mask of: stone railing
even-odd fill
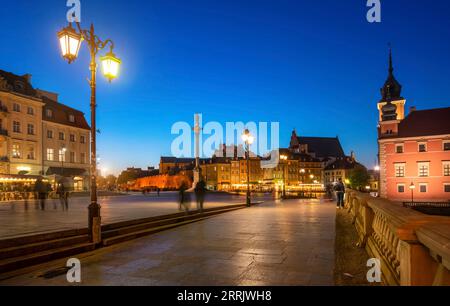
[[[364,247],[371,257],[380,259],[383,282],[389,285],[450,285],[450,217],[430,216],[404,207],[400,204],[379,198],[374,198],[369,195],[349,190],[346,195],[346,206],[351,214],[359,237],[358,246]]]

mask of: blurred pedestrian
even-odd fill
[[[336,193],[337,201],[337,208],[339,209],[344,208],[344,202],[345,186],[343,183],[341,178],[339,178],[339,180],[337,184],[335,185],[334,189]]]
[[[187,188],[185,183],[182,183],[179,190],[179,209],[181,212],[184,208],[184,210],[186,214],[188,213],[189,209],[186,192]]]
[[[45,210],[45,204],[47,193],[47,187],[44,183],[41,178],[39,178],[36,180],[35,187],[35,192],[37,195],[38,202],[41,210]]]
[[[197,208],[200,212],[201,213],[203,212],[203,208],[205,196],[206,189],[205,182],[202,180],[196,184],[195,191],[197,206]]]
[[[63,181],[60,181],[57,188],[57,194],[58,194],[61,205],[63,211],[68,211],[68,204],[69,193]]]
[[[157,187],[157,195],[159,198],[160,194],[160,189],[161,188]]]

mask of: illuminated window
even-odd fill
[[[418,173],[419,177],[428,177],[429,175],[429,162],[419,162],[418,165]]]
[[[59,160],[60,162],[64,162],[66,161],[65,156],[65,151],[64,149],[60,149],[59,152]]]
[[[29,146],[27,155],[27,159],[32,160],[36,159],[35,158],[35,153],[34,148],[33,146]]]
[[[50,148],[47,148],[47,160],[49,161],[53,161],[54,159],[54,149]]]
[[[404,177],[405,175],[405,163],[398,163],[396,164],[395,165],[395,176],[398,177]]]
[[[445,161],[447,162],[443,162],[443,175],[446,176],[450,176],[450,161]]]
[[[19,144],[13,144],[12,149],[12,157],[18,159],[22,158],[21,157],[21,149]]]

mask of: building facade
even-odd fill
[[[56,94],[32,88],[30,75],[20,76],[0,70],[0,181],[2,176],[8,180],[30,182],[38,177],[46,177],[54,181],[63,177],[67,179],[69,185],[77,190],[87,190],[89,183],[90,129],[82,113],[59,102]]]
[[[401,97],[401,86],[394,77],[393,73],[392,58],[390,54],[388,79],[382,89],[382,99],[378,104],[381,118],[378,129],[378,139],[380,170],[380,196],[396,201],[429,201],[433,202],[450,201],[450,107],[418,111],[411,107],[409,114],[405,117],[404,110],[405,99]]]

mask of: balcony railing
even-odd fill
[[[390,285],[450,285],[450,221],[448,217],[426,215],[385,199],[371,197],[370,195],[350,190],[346,195],[346,206],[353,217],[353,221],[359,236],[358,246],[365,248],[369,256],[380,259],[381,263],[382,278],[384,283]]]

